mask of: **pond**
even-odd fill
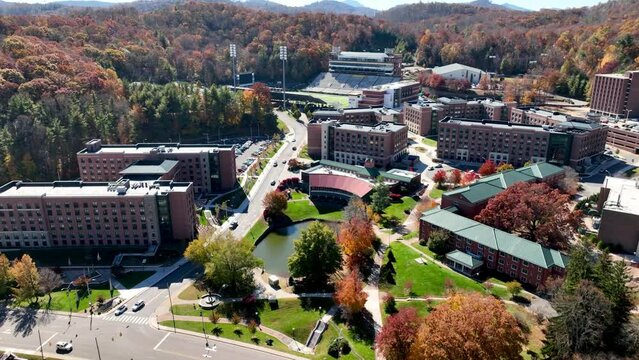
[[[288,266],[288,259],[294,251],[294,242],[301,235],[301,231],[307,229],[313,221],[308,221],[273,230],[255,247],[253,253],[264,261],[264,268],[267,273],[273,274],[282,277],[289,277]]]

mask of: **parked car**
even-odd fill
[[[60,341],[56,343],[56,348],[57,352],[71,352],[73,348],[72,342],[70,341]]]
[[[271,186],[275,186],[276,185],[276,181],[272,181],[270,184]]]
[[[118,307],[115,312],[115,316],[118,316],[123,314],[127,310],[127,306],[126,305],[122,305]]]
[[[292,149],[294,151],[298,150],[296,149],[298,148],[294,146]]]
[[[427,169],[427,171],[433,171],[434,170],[434,166],[429,166]]]
[[[437,169],[442,168],[443,168],[443,165],[440,163],[439,162],[436,166],[435,164],[435,168],[439,168]]]
[[[287,162],[287,160],[283,160],[282,163],[282,164],[286,164]]]
[[[145,305],[145,304],[144,300],[139,300],[133,305],[132,310],[134,312],[136,312],[142,309]]]
[[[278,167],[278,163],[276,161],[273,165],[273,167]]]
[[[235,229],[238,227],[238,222],[234,220],[229,223],[229,225],[230,229],[234,230]]]

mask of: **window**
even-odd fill
[[[515,263],[519,262],[519,258],[513,256],[512,258],[512,262],[516,262]]]
[[[524,260],[523,260],[522,261],[522,265],[526,267],[530,264],[526,261]]]
[[[517,270],[517,265],[513,264],[512,266],[511,264],[511,269],[513,270]]]
[[[521,269],[521,273],[525,275],[529,274],[528,273],[528,270],[526,269]]]
[[[498,261],[499,264],[502,265],[504,264],[504,259],[502,258],[501,257]]]

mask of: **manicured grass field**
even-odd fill
[[[401,202],[391,203],[384,211],[385,214],[389,216],[393,216],[402,222],[409,216],[403,211],[407,210],[411,210],[416,206],[416,201],[411,197],[405,196],[401,198]]]
[[[445,189],[441,189],[436,186],[434,186],[430,192],[429,194],[430,198],[434,199],[438,199],[442,197],[442,194],[447,190]]]
[[[404,285],[410,281],[413,285],[410,296],[423,296],[427,295],[440,296],[445,295],[445,285],[446,279],[450,279],[457,290],[473,291],[484,292],[483,287],[478,283],[447,268],[442,267],[435,263],[430,261],[425,264],[418,263],[413,260],[421,256],[404,244],[397,242],[393,242],[390,247],[397,261],[393,264],[396,271],[395,278],[395,284],[386,284],[382,285],[383,289],[390,292],[396,297],[403,297],[408,295],[404,293]]]
[[[407,234],[403,235],[402,238],[403,240],[407,240],[418,237],[418,231],[412,231]]]
[[[201,296],[205,294],[205,291],[201,291],[197,289],[194,285],[191,285],[178,294],[178,298],[182,299],[183,300],[196,300],[200,298]]]
[[[422,141],[425,145],[431,146],[433,147],[437,147],[437,140],[429,138],[423,138]]]
[[[251,228],[249,231],[243,239],[243,241],[252,243],[253,245],[255,242],[259,237],[261,235],[268,229],[268,225],[264,219],[260,218]]]
[[[38,298],[39,308],[44,309],[67,312],[71,309],[72,312],[82,312],[89,307],[89,301],[95,304],[98,298],[101,296],[105,299],[109,299],[111,297],[109,289],[92,289],[89,296],[84,288],[83,290],[73,290],[68,293],[64,290],[58,291],[51,293],[51,302],[49,303],[49,296],[43,296]],[[118,290],[113,290],[113,297],[119,296]],[[21,303],[20,306],[29,306],[29,303]],[[76,302],[78,298],[78,292],[80,297],[78,302]]]
[[[209,321],[205,321],[204,328],[210,339],[213,340],[216,338],[212,331],[215,327],[220,329],[219,337],[225,338],[252,344],[271,348],[289,353],[296,353],[289,350],[288,347],[275,338],[256,330],[255,334],[251,334],[247,326],[237,324],[239,325],[227,324],[213,324]],[[202,333],[202,323],[198,321],[176,321],[175,324],[177,328]],[[161,325],[169,327],[173,327],[173,323],[170,319],[169,321],[162,321]],[[273,346],[266,345],[267,338],[273,340]],[[258,339],[257,343],[251,340],[254,336]],[[239,332],[235,333],[236,328]]]
[[[308,195],[304,193],[296,191],[292,191],[291,194],[292,201],[293,200],[300,200],[307,199],[308,197]]]
[[[420,245],[419,243],[412,244],[412,246],[413,246],[426,254],[432,258],[437,258],[437,254],[436,254],[429,249],[428,246]]]
[[[334,359],[333,357],[327,354],[329,345],[334,340],[340,336],[339,330],[341,330],[341,334],[349,343],[351,347],[351,353],[338,357],[342,360],[359,360],[363,359],[368,360],[375,360],[375,355],[374,350],[370,348],[373,346],[372,341],[366,341],[358,339],[357,335],[355,334],[343,324],[337,324],[332,320],[315,349],[315,359],[330,360]]]
[[[332,299],[279,299],[276,307],[272,307],[266,303],[261,303],[256,310],[259,315],[260,323],[265,326],[283,333],[302,343],[306,341],[315,324],[321,317],[333,304]],[[173,305],[174,315],[195,316],[200,316],[200,309],[197,305],[195,308],[190,304],[184,305]],[[222,315],[228,315],[233,313],[235,308],[239,310],[234,311],[239,313],[243,310],[238,302],[232,305],[222,305],[216,311]],[[211,311],[202,311],[206,319],[210,315]],[[320,313],[319,307],[323,308]]]
[[[320,219],[332,221],[338,221],[342,219],[343,211],[343,206],[320,202],[315,203],[308,200],[306,201],[301,201],[289,202],[285,214],[293,221],[299,221],[311,219]]]
[[[319,99],[325,102],[330,105],[337,104],[342,107],[348,107],[348,96],[341,95],[325,94],[319,93],[303,92],[299,91],[301,92],[296,92],[297,94],[308,95]]]
[[[154,271],[130,271],[120,275],[117,279],[122,285],[128,289],[132,288],[155,273]]]
[[[310,161],[311,157],[308,154],[308,145],[304,145],[301,149],[299,153],[299,157],[305,159],[309,159]]]

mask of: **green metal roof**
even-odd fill
[[[436,208],[423,213],[421,220],[438,227],[448,230],[461,237],[478,243],[482,245],[516,257],[543,268],[550,268],[551,266],[566,267],[568,260],[567,256],[556,250],[550,249],[531,241],[503,231],[491,227],[443,209]]]
[[[470,255],[465,253],[458,250],[453,251],[446,254],[446,258],[453,261],[461,264],[471,269],[475,269],[481,266],[483,263],[481,260],[477,259]]]
[[[541,162],[529,166],[507,171],[479,179],[476,183],[444,193],[443,196],[459,195],[463,197],[470,203],[479,203],[491,198],[515,183],[520,182],[531,182],[537,180],[542,180],[550,176],[563,172],[563,168],[545,162]]]

